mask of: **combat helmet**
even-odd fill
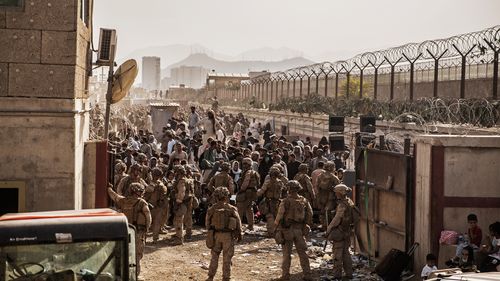
[[[137,161],[141,163],[145,161],[147,161],[147,157],[146,154],[142,153],[138,153],[137,157]]]
[[[174,168],[174,173],[177,175],[184,175],[186,174],[186,170],[184,166],[180,165],[175,165]]]
[[[230,193],[227,187],[224,187],[220,186],[222,187],[217,187],[214,191],[214,196],[216,200],[220,201],[224,200],[230,196]]]
[[[302,187],[298,181],[294,180],[290,180],[286,185],[290,193],[291,192],[297,192],[301,190],[302,188]]]
[[[221,171],[229,172],[230,168],[230,163],[226,162],[222,163],[221,167]]]
[[[334,192],[337,192],[342,194],[343,195],[347,195],[351,190],[351,188],[350,188],[344,184],[339,184],[334,187]]]
[[[245,157],[247,158],[243,158],[242,161],[242,165],[247,165],[251,166],[253,162],[251,159],[252,158]]]
[[[132,192],[137,194],[139,193],[141,194],[145,192],[145,187],[140,183],[132,183],[130,186],[130,188]]]
[[[300,163],[298,170],[298,171],[302,173],[306,173],[308,172],[308,168],[309,168],[308,164],[303,164],[305,163],[301,164]]]
[[[335,169],[335,163],[332,161],[328,161],[324,166],[325,170],[331,172],[333,172]]]
[[[159,178],[163,175],[163,171],[160,168],[156,167],[151,171],[152,176],[155,178]]]
[[[278,167],[272,166],[269,171],[269,176],[272,177],[279,177],[281,173],[281,172]]]

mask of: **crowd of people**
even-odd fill
[[[192,106],[188,112],[180,108],[166,123],[161,136],[156,136],[148,130],[135,130],[130,126],[109,135],[109,144],[115,155],[115,169],[113,186],[108,189],[110,197],[136,227],[138,273],[147,233],[151,233],[153,243],[158,243],[161,234],[168,234],[170,228],[175,228],[168,242],[174,245],[181,245],[192,236],[194,223],[207,228],[207,245],[211,250],[212,256],[207,280],[213,280],[217,269],[219,255],[223,252],[223,280],[230,280],[231,264],[235,242],[242,239],[242,233],[252,231],[256,221],[263,221],[266,226],[267,236],[274,238],[283,248],[282,280],[289,280],[292,246],[296,247],[305,280],[312,280],[305,238],[312,229],[323,231],[327,239],[332,242],[334,263],[332,272],[335,278],[353,278],[352,262],[349,251],[353,226],[359,218],[359,212],[347,195],[352,191],[343,182],[344,169],[349,155],[349,150],[333,151],[325,137],[314,145],[309,138],[302,139],[275,135],[269,123],[261,124],[242,115],[225,114],[216,107],[209,110]],[[470,269],[494,270],[500,260],[491,254],[499,254],[499,231],[497,223],[490,226],[491,238],[486,247],[477,245],[480,251],[489,255],[482,264],[475,263],[471,268],[471,250],[475,241],[461,248],[450,262],[452,266],[457,265],[465,270]],[[436,269],[433,263],[434,256],[429,253],[427,265],[422,272],[423,279]],[[470,225],[477,227],[477,217],[471,215],[468,219]],[[469,237],[478,238],[477,229],[471,226]]]
[[[343,266],[345,276],[352,277],[352,267],[349,250],[354,204],[347,198],[350,188],[342,184],[343,171],[349,151],[331,151],[327,142],[312,144],[309,138],[303,140],[274,135],[270,125],[248,120],[241,114],[227,115],[215,108],[206,110],[192,106],[187,113],[181,109],[166,123],[161,136],[155,137],[153,133],[147,130],[134,131],[131,127],[109,135],[110,148],[114,151],[115,159],[114,183],[108,190],[110,197],[137,228],[137,257],[141,259],[147,233],[151,232],[154,243],[158,242],[161,233],[167,234],[171,224],[175,230],[169,242],[175,245],[181,245],[193,235],[193,222],[206,226],[208,231],[207,244],[213,251],[208,280],[212,280],[215,275],[219,253],[224,252],[223,280],[230,280],[230,263],[234,250],[235,241],[242,239],[242,232],[254,230],[255,220],[266,221],[267,235],[283,245],[282,280],[290,279],[290,263],[291,251],[294,244],[297,249],[305,280],[311,280],[311,271],[306,253],[307,245],[305,239],[312,227],[325,230],[336,249],[334,275],[341,279]],[[313,221],[313,214],[319,214],[319,221]]]

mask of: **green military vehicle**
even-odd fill
[[[125,216],[110,209],[95,209],[93,210],[41,212],[28,213],[8,214],[0,217],[0,281],[128,281],[133,281],[137,280],[136,271],[135,244],[135,229],[129,225]]]

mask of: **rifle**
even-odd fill
[[[325,251],[327,246],[329,233],[326,232],[327,231],[327,227],[329,222],[328,215],[328,210],[325,210],[325,221],[327,225],[325,230],[325,241],[323,247],[323,251]]]

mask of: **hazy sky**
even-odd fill
[[[94,25],[96,36],[100,27],[117,28],[119,36],[118,56],[122,57],[139,48],[175,44],[201,44],[214,52],[235,55],[250,49],[265,47],[287,47],[298,50],[316,60],[336,54],[355,54],[361,51],[373,50],[408,43],[443,37],[473,31],[500,24],[500,0],[310,0],[142,0],[95,0],[94,15]]]

